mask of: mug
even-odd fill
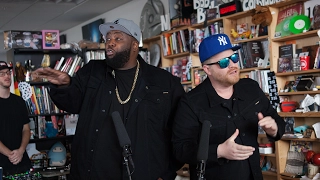
[[[315,165],[311,164],[308,164],[308,178],[312,178],[311,179],[318,173],[319,167]]]
[[[308,70],[310,65],[310,56],[302,56],[304,57],[300,57],[300,62],[301,70]]]

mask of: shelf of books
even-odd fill
[[[49,91],[50,83],[45,79],[33,79],[30,74],[34,70],[41,67],[48,67],[65,72],[72,76],[83,66],[82,54],[78,52],[68,49],[11,49],[7,51],[7,61],[12,62],[15,82],[14,83],[16,89],[25,101],[28,110],[30,122],[31,138],[30,143],[34,143],[38,151],[50,149],[53,144],[57,141],[61,141],[63,144],[68,145],[67,141],[71,142],[75,130],[77,119],[77,115],[74,115],[57,108],[49,96]]]

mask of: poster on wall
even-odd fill
[[[103,19],[99,19],[97,20],[92,22],[86,25],[82,26],[82,35],[84,40],[88,40],[90,41],[99,43],[101,38],[102,38],[101,34],[99,30],[99,25],[104,23],[104,21]]]

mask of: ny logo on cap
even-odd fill
[[[225,45],[229,43],[227,42],[225,37],[224,36],[220,36],[219,35],[218,40],[220,44],[221,45]]]
[[[119,22],[119,20],[117,20],[113,23],[118,24]]]

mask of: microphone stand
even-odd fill
[[[205,172],[206,162],[205,160],[202,160],[198,163],[197,168],[197,172],[198,180],[206,180],[206,178],[204,176]]]
[[[131,176],[134,171],[134,164],[131,156],[132,154],[132,153],[131,149],[129,145],[125,145],[124,147],[123,145],[123,153],[122,153],[124,160],[124,164],[126,167],[127,173],[129,177],[129,180],[132,180],[132,177]],[[130,171],[129,162],[132,167],[133,169],[132,173],[131,171]]]

